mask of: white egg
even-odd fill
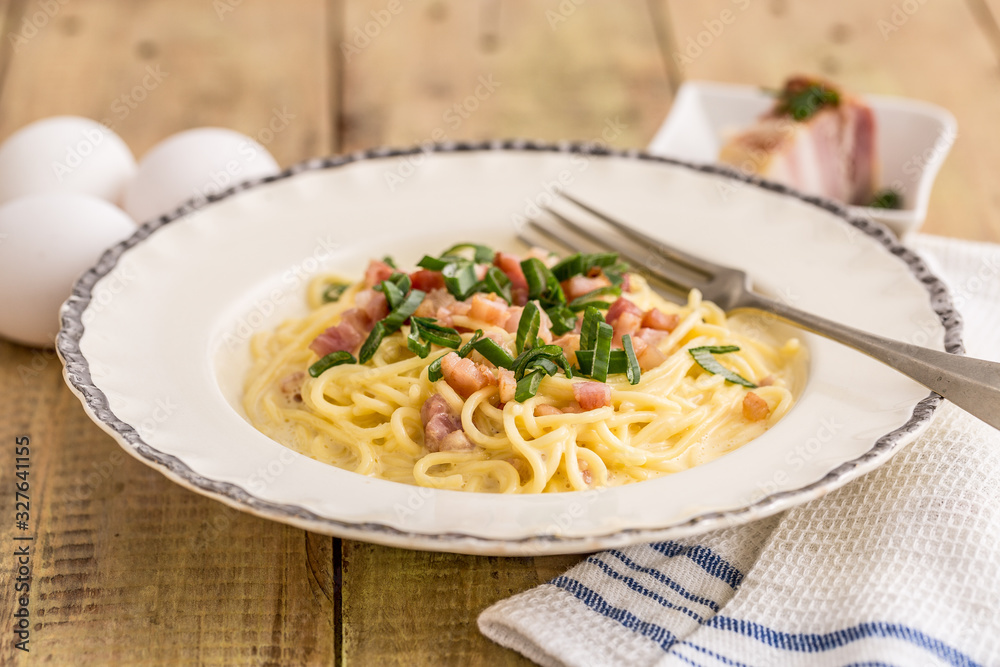
[[[68,116],[58,116],[37,121],[18,130],[0,145],[0,204],[28,195],[49,192],[70,192],[91,195],[116,203],[120,202],[126,186],[136,172],[136,162],[130,150],[120,137],[107,127],[87,118]]]
[[[141,159],[136,176],[127,189],[123,204],[124,208],[135,220],[143,222],[173,211],[189,200],[201,201],[245,180],[276,174],[279,170],[278,165],[264,147],[249,137],[228,129],[208,127],[184,131],[171,136],[157,144]]]
[[[80,274],[95,264],[105,250],[136,231],[136,225],[122,210],[102,199],[71,193],[57,193],[19,198],[0,207],[0,335],[20,343],[36,346],[52,346],[59,327],[59,308],[71,293],[73,283]]]

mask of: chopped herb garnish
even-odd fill
[[[398,268],[393,258],[387,255],[383,257],[383,263],[394,269]]]
[[[454,329],[437,324],[433,318],[411,317],[411,326],[415,325],[419,328],[421,338],[431,343],[450,348],[457,349],[462,343],[461,335]]]
[[[473,350],[477,342],[483,338],[483,330],[477,329],[473,335],[458,351],[458,355],[463,358],[467,357]]]
[[[738,346],[732,345],[728,346],[706,346],[691,348],[688,351],[700,367],[709,373],[721,375],[729,382],[751,388],[757,388],[755,384],[721,365],[713,355],[730,353],[740,351]]]
[[[507,369],[512,369],[514,365],[514,360],[507,351],[493,340],[485,337],[476,341],[473,348],[485,358],[496,366]]]
[[[576,275],[588,275],[592,269],[611,267],[619,263],[617,253],[577,253],[567,257],[558,263],[552,268],[552,272],[560,282],[567,280]]]
[[[610,304],[603,301],[596,301],[603,296],[618,296],[622,293],[620,286],[613,285],[609,285],[598,288],[578,297],[569,303],[568,306],[572,311],[580,311],[585,310],[588,305],[593,305],[601,309],[603,303],[603,308],[608,308]]]
[[[322,294],[322,299],[323,303],[330,303],[338,301],[345,291],[350,287],[350,283],[343,283],[335,282],[327,285]]]
[[[546,313],[552,323],[551,330],[556,336],[560,336],[571,331],[576,327],[577,317],[575,313],[565,306],[557,305],[546,309]]]
[[[887,188],[880,191],[875,194],[869,206],[873,208],[897,210],[902,208],[903,204],[902,195],[897,191],[891,188]]]
[[[426,358],[430,352],[430,347],[431,343],[425,339],[422,339],[420,325],[416,322],[417,318],[411,318],[410,332],[407,337],[407,345],[408,349],[421,358]]]
[[[526,348],[533,347],[539,331],[541,318],[538,308],[535,302],[531,301],[526,304],[521,314],[515,340],[515,349],[520,354]]]
[[[417,264],[418,267],[434,271],[441,271],[450,264],[457,262],[459,258],[450,258],[446,260],[425,255]]]
[[[598,329],[600,323],[604,322],[605,318],[596,307],[591,305],[585,311],[581,331],[580,346],[582,350],[593,350],[597,339]]]
[[[449,263],[442,269],[445,285],[449,292],[458,300],[464,300],[473,292],[478,283],[474,264],[465,261]]]
[[[599,322],[595,349],[595,353],[593,367],[591,373],[591,377],[601,382],[606,382],[609,369],[609,365],[613,333],[613,328],[605,322]]]
[[[515,393],[515,401],[519,402],[523,402],[535,396],[538,390],[541,381],[546,373],[541,369],[537,369],[517,382]]]
[[[392,333],[399,329],[405,322],[417,309],[427,294],[420,290],[412,290],[399,305],[394,308],[387,317],[380,322],[386,330],[386,334]]]
[[[344,351],[337,351],[326,355],[310,366],[308,372],[311,377],[316,378],[330,368],[346,363],[356,363],[354,356],[348,352]]]
[[[453,246],[441,254],[444,258],[456,255],[460,251],[466,249],[474,249],[474,262],[479,263],[492,264],[495,254],[494,250],[486,246],[477,244],[467,243],[461,243]]]
[[[438,381],[442,378],[443,374],[441,367],[443,358],[451,353],[449,352],[433,361],[428,367],[428,377],[429,381],[434,382]]]
[[[541,300],[545,305],[563,304],[566,300],[558,279],[539,258],[530,258],[521,262],[521,267],[528,284],[528,298]]]
[[[840,103],[840,93],[820,82],[811,82],[800,79],[796,79],[788,82],[785,87],[778,94],[774,111],[776,115],[789,115],[796,121],[801,122],[807,120],[825,107],[837,107]]]
[[[380,321],[375,324],[361,348],[358,357],[358,363],[364,364],[372,358],[380,345],[387,332],[383,322]]]
[[[640,367],[633,346],[631,334],[625,334],[622,338],[623,351],[624,351],[628,361],[628,366],[626,370],[626,374],[630,384],[635,385],[640,381],[641,373]]]
[[[630,361],[627,353],[623,350],[611,350],[609,357],[608,368],[608,375],[627,373]],[[592,376],[595,350],[580,350],[576,352],[576,357],[580,373],[587,376]]]
[[[502,297],[508,304],[512,302],[511,291],[511,282],[508,276],[497,267],[490,267],[487,271],[482,284],[484,291],[493,293]]]

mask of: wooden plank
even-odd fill
[[[333,74],[328,65],[324,0],[301,1],[282,9],[234,0],[137,3],[105,0],[83,3],[45,3],[35,0],[22,13],[29,17],[53,14],[43,25],[13,53],[5,87],[0,94],[0,140],[32,120],[56,114],[84,115],[105,122],[123,137],[137,157],[172,133],[193,127],[217,125],[237,130],[260,140],[282,166],[329,151],[333,141],[329,92]],[[41,9],[42,5],[58,7],[55,12]]]
[[[380,0],[349,1],[339,44],[342,60],[345,102],[342,127],[346,151],[380,145],[409,145],[429,141],[524,137],[548,140],[608,140],[613,146],[641,146],[648,142],[666,114],[672,94],[644,1],[575,3],[550,0],[529,3],[465,2],[458,0],[400,2],[398,14],[391,14]]]
[[[646,4],[638,1],[572,3],[553,0],[529,3],[465,2],[459,0],[401,3],[394,15],[383,0],[348,2],[339,42],[344,91],[341,126],[345,151],[374,146],[518,136],[551,140],[601,140],[615,146],[645,146],[664,118],[672,93]],[[580,556],[506,559],[412,552],[347,541],[343,545],[343,660],[345,664],[521,664],[525,659],[482,638],[476,626],[477,614],[495,601],[548,580],[580,560]]]
[[[712,0],[698,3],[668,2],[674,48],[665,55],[678,59],[684,77],[776,86],[791,72],[809,72],[828,76],[854,91],[904,96],[927,100],[951,110],[958,117],[958,138],[938,177],[923,232],[1000,242],[1000,207],[995,202],[993,176],[1000,168],[1000,129],[995,122],[1000,112],[1000,88],[997,84],[997,58],[990,41],[964,1],[875,3],[858,0],[836,3],[750,2],[746,0]],[[722,22],[723,12],[729,12],[727,24]]]
[[[524,558],[481,557],[409,551],[350,541],[343,541],[344,607],[343,665],[526,665],[531,663],[519,655],[487,640],[479,633],[476,621],[478,614],[493,603],[553,578],[579,562],[580,556]]]
[[[4,545],[12,545],[14,535],[35,535],[30,602],[30,655],[16,651],[10,639],[15,610],[11,567],[0,568],[0,625],[8,630],[0,647],[0,664],[17,664],[29,657],[61,664],[207,663],[212,664],[299,664],[332,662],[334,656],[332,539],[237,512],[176,485],[129,456],[89,420],[62,380],[60,364],[53,354],[0,342],[0,436],[5,446],[0,501]],[[58,11],[20,48],[4,54],[10,61],[0,97],[0,139],[35,118],[64,113],[114,119],[115,127],[138,154],[172,132],[191,126],[215,124],[254,134],[267,127],[276,107],[296,116],[267,143],[279,161],[287,163],[332,149],[324,6],[321,0],[286,5],[230,2],[220,18],[210,1],[188,0],[168,4],[119,2],[57,3]],[[31,518],[29,531],[15,531],[11,472],[15,437],[31,439]],[[139,102],[132,91],[157,66],[168,75]],[[44,3],[30,3],[23,12],[31,17]],[[118,119],[116,101],[130,112]],[[133,95],[133,110],[121,96]]]

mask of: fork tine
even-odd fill
[[[667,273],[662,266],[656,266],[617,244],[612,243],[577,224],[551,209],[545,208],[546,212],[559,222],[574,232],[599,246],[618,252],[619,256],[634,266],[645,270],[650,276],[684,296],[694,287],[703,287],[705,281],[687,278]],[[547,238],[551,239],[577,252],[585,252],[585,249],[532,220],[528,220],[530,227]]]
[[[617,230],[634,241],[648,248],[655,249],[659,254],[691,270],[710,276],[726,268],[720,266],[700,257],[695,256],[666,244],[662,241],[647,235],[613,218],[570,195],[565,192],[560,192],[561,196]]]

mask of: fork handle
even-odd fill
[[[858,350],[889,366],[916,381],[994,427],[1000,430],[1000,363],[930,349],[875,335],[796,309],[785,304],[748,291],[738,306],[766,311],[815,333]]]

